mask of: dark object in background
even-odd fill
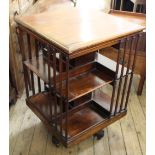
[[[125,0],[123,4],[123,11],[133,11],[134,4],[132,4],[134,3],[129,0]],[[120,10],[121,0],[117,0],[116,5],[116,10]]]

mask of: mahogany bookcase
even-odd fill
[[[67,147],[76,144],[89,137],[95,135],[100,139],[103,135],[102,129],[126,115],[129,96],[133,75],[133,72],[136,59],[136,51],[143,27],[95,10],[91,10],[84,12],[76,8],[65,9],[65,8],[60,10],[58,9],[50,12],[19,17],[16,18],[17,25],[17,33],[22,54],[24,75],[25,80],[26,96],[27,94],[26,102],[29,107],[39,118],[44,124],[52,135],[53,142],[57,147],[61,143]],[[99,54],[98,50],[111,46],[117,44],[119,45],[117,63],[104,56]],[[109,85],[112,89],[111,93],[105,93],[100,89],[107,85]],[[119,64],[122,57],[124,62],[126,50],[130,53],[127,62]],[[134,58],[131,62],[131,54],[133,55],[134,51]]]

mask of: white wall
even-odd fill
[[[92,8],[101,10],[105,12],[108,12],[110,9],[110,4],[111,0],[77,0],[77,7],[79,7],[83,9]]]

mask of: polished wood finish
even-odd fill
[[[102,68],[107,70],[112,78],[113,78],[117,63],[115,62],[116,58],[117,50],[113,48],[106,48],[105,50],[101,50],[101,52],[99,53],[94,54],[97,55],[98,58],[96,62],[99,64],[97,65],[102,67]],[[37,75],[46,83],[48,83],[48,74],[47,76],[48,64],[47,57],[46,57],[42,54],[37,58],[35,58],[35,57],[29,60],[25,61],[24,62],[25,65]],[[85,72],[87,72],[93,68],[93,64],[95,64],[95,61],[94,58],[89,59],[91,60],[86,60],[86,57],[84,56],[85,59],[83,59],[78,62],[78,60],[77,59],[73,59],[73,62],[72,60],[70,66],[72,69],[74,66],[78,66],[82,65],[84,66],[74,68],[75,69],[70,70],[69,75],[71,78],[75,77],[79,74],[81,74]],[[114,61],[108,58],[108,57],[112,58],[109,56],[107,51],[116,52],[112,54],[114,55]],[[118,70],[119,68],[117,78],[121,77],[120,76],[120,74],[122,66],[120,63]],[[126,73],[127,68],[125,66],[124,69],[123,75],[127,74]],[[62,78],[64,81],[65,77],[65,73],[62,72],[63,77]],[[87,63],[85,62],[89,63],[87,65],[81,64],[83,63]],[[53,70],[51,67],[50,69],[51,73]],[[127,57],[125,61],[127,61]],[[103,56],[104,54],[106,56]],[[94,63],[91,62],[93,62],[94,60]],[[101,55],[102,53],[103,55]],[[109,71],[108,69],[109,67]],[[103,74],[102,72],[101,74]],[[131,70],[130,71],[131,73]],[[106,76],[105,77],[106,79]],[[107,78],[108,80],[108,77]],[[110,77],[109,78],[110,80]],[[58,82],[58,79],[57,80]]]
[[[69,93],[69,101],[75,100],[75,99],[80,97],[86,93],[84,92],[88,93],[91,92],[97,88],[99,88],[106,84],[110,83],[112,82],[115,75],[116,62],[100,54],[97,54],[98,59],[97,62],[91,62],[86,65],[85,65],[78,67],[75,68],[69,71],[69,76],[70,78],[69,83],[70,81],[69,91],[72,93]],[[43,58],[43,55],[40,55],[37,59],[35,58],[32,59],[24,62],[24,64],[38,76],[46,83],[48,83],[47,66],[47,60]],[[121,73],[122,65],[119,65],[119,68],[117,77],[119,80]],[[62,72],[61,82],[65,80],[66,78],[66,74]],[[62,95],[65,96],[65,85],[63,85],[62,88]],[[127,69],[128,68],[124,67],[123,76],[127,75],[126,74]],[[59,87],[59,85],[58,78],[56,79],[57,81],[57,87]],[[51,73],[53,71],[52,68],[50,69]],[[131,70],[128,71],[131,72]],[[85,83],[85,85],[82,84]],[[53,84],[52,80],[51,81]]]
[[[109,107],[110,106],[110,102],[109,98],[106,94],[102,94],[102,98],[101,98],[100,94],[98,99],[97,95],[101,93],[101,92],[96,91],[95,96],[94,95],[93,100],[89,100],[84,104],[78,108],[69,111],[69,115],[68,134],[69,141],[66,146],[70,146],[74,144],[81,142],[75,137],[79,137],[81,139],[88,137],[83,134],[86,133],[90,131],[94,133],[97,132],[92,130],[96,128],[96,127],[101,128],[100,126],[102,126],[106,124],[106,126],[112,123],[117,120],[116,118],[112,118],[110,122],[108,122],[109,114],[109,113],[105,108]],[[37,114],[37,115],[45,124],[47,123],[51,123],[50,106],[51,103],[48,101],[53,101],[54,97],[47,92],[43,92],[45,93],[40,93],[27,99],[27,105],[31,108],[33,112]],[[65,130],[65,118],[63,118],[62,126],[63,132],[63,136],[65,136],[64,132]],[[123,113],[117,116],[119,118],[124,117],[122,116],[126,114],[126,112]],[[99,101],[99,104],[95,104],[97,103],[94,101]],[[52,130],[52,125],[48,127]],[[60,112],[58,109],[58,113],[60,114]],[[54,106],[54,103],[51,104]],[[99,131],[99,129],[96,130]]]
[[[122,38],[126,36],[140,31],[144,29],[144,27],[139,25],[136,25],[126,21],[114,17],[105,13],[98,11],[94,10],[90,10],[87,12],[83,12],[79,10],[81,9],[73,8],[69,9],[63,8],[65,9],[61,9],[53,10],[53,12],[44,13],[27,16],[24,16],[16,18],[16,22],[26,27],[36,33],[40,35],[44,38],[51,42],[52,42],[62,48],[67,53],[75,53],[75,52],[80,50],[80,53],[82,53],[82,48],[83,50],[89,47],[97,46],[102,43],[104,43],[105,44],[114,40],[117,38]],[[73,26],[72,27],[68,27],[68,23]],[[88,27],[85,28],[86,25],[89,25],[89,30]],[[104,30],[103,34],[100,32]],[[122,23],[120,27],[120,22]],[[63,21],[67,21],[66,25],[66,22]],[[103,19],[105,20],[100,20]],[[107,21],[109,22],[104,22]]]
[[[105,14],[97,11],[95,11],[95,16],[90,17],[89,25],[92,29],[94,37],[90,37],[91,41],[87,41],[80,44],[76,43],[73,46],[76,50],[71,51],[61,44],[62,40],[72,42],[76,39],[80,30],[75,24],[75,19],[81,24],[84,22],[79,19],[81,12],[77,9],[71,11],[75,18],[70,14],[69,14],[71,10],[61,9],[48,14],[44,13],[39,15],[20,17],[17,21],[19,25],[17,29],[19,37],[20,47],[23,57],[23,64],[25,79],[25,83],[27,98],[26,100],[27,104],[32,110],[43,122],[54,138],[53,142],[57,145],[59,141],[66,147],[76,144],[100,131],[108,125],[126,115],[127,109],[128,101],[135,63],[135,59],[137,48],[138,40],[143,27],[132,24],[124,30],[120,29],[117,18]],[[60,15],[64,12],[63,16],[68,15],[67,18],[72,24],[74,33],[70,35],[65,33],[66,28],[62,25],[54,31],[50,28],[47,32],[46,25],[42,30],[51,34],[54,32],[58,38],[57,42],[49,37],[48,38],[44,36],[44,32],[40,31],[39,33],[34,31],[32,27],[27,26],[27,19],[45,17],[45,26],[47,23],[47,17],[53,18],[49,21],[49,26],[52,22],[58,26],[56,21],[54,15]],[[100,49],[117,43],[119,43],[118,56],[117,63],[97,53]],[[127,48],[128,43],[131,39],[134,43],[136,39],[136,46],[130,45],[134,51],[134,63],[130,63],[131,60],[129,56],[128,62],[132,67],[126,66],[124,65]],[[99,24],[99,17],[103,17],[108,20],[111,24],[115,24],[109,28],[105,25],[102,29],[95,24],[94,26],[94,19]],[[28,71],[36,74],[38,82],[32,89],[29,85]],[[98,94],[97,90],[102,87],[109,84],[112,88],[111,95],[101,94],[103,95]],[[32,47],[29,38],[33,38],[35,41],[35,53],[33,57],[31,57]],[[121,91],[123,80],[123,79],[129,78],[129,84],[124,84],[124,89],[122,94]],[[123,52],[123,63],[119,62],[120,53]],[[28,44],[24,44],[24,36],[27,36]],[[42,89],[40,80],[43,80],[45,88]],[[87,54],[90,56],[88,61],[85,61]],[[61,18],[58,23],[62,22],[64,18]],[[128,22],[121,21],[127,26]],[[63,31],[64,38],[60,35]],[[60,30],[59,36],[56,31]],[[75,33],[75,28],[79,29]],[[67,37],[68,35],[68,40],[63,40]],[[85,62],[80,64],[80,60]],[[96,35],[100,33],[100,37]],[[25,50],[29,48],[29,52]],[[76,64],[77,58],[79,62]],[[33,86],[33,78],[31,81]],[[120,103],[119,99],[123,99]],[[43,22],[40,26],[42,27]],[[103,21],[101,25],[103,26]],[[45,67],[47,68],[45,72]],[[36,92],[37,89],[39,93]]]
[[[70,78],[69,83],[69,92],[70,92],[68,96],[69,101],[71,101],[88,93],[107,84],[112,82],[113,80],[112,73],[114,77],[114,72],[112,72],[109,70],[108,70],[102,66],[101,66],[97,63],[93,63],[92,67],[87,70],[84,72],[79,73],[80,75]],[[62,89],[64,95],[66,88],[64,86]],[[80,69],[82,68],[81,66]]]
[[[72,4],[73,2],[69,0],[11,0],[13,1],[9,1],[9,20],[10,26],[9,24],[10,31],[10,35],[11,37],[9,41],[10,46],[14,49],[11,50],[10,48],[10,57],[12,62],[10,62],[13,69],[15,67],[13,77],[15,79],[14,81],[14,85],[16,85],[17,96],[19,96],[23,93],[24,87],[24,80],[23,71],[22,60],[22,56],[19,49],[19,44],[16,33],[16,29],[17,25],[14,19],[15,19],[15,16],[21,15],[25,15],[37,13],[46,11],[50,11],[53,9],[59,8],[61,7],[65,7],[69,8],[74,6]]]

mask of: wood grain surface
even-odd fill
[[[38,14],[31,15],[19,17],[16,18],[17,23],[18,23],[31,30],[48,40],[56,44],[65,50],[69,54],[88,47],[97,46],[97,45],[118,39],[143,30],[144,27],[127,21],[127,20],[117,18],[109,14],[104,13],[100,11],[92,9],[84,11],[77,8],[60,8],[62,9],[57,9],[50,12],[46,12]]]

